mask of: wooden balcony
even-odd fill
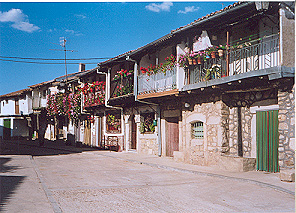
[[[133,94],[133,75],[129,75],[129,76],[116,80],[111,81],[111,93],[110,98],[113,98],[122,96],[130,94]]]
[[[177,88],[176,75],[176,68],[175,66],[172,70],[168,70],[166,73],[160,72],[157,73],[150,76],[149,76],[145,74],[141,75],[138,76],[138,99],[168,95],[174,94],[178,92]]]
[[[272,73],[274,71],[269,68],[274,68],[280,66],[279,39],[278,33],[270,36],[254,40],[237,46],[228,50],[228,57],[227,52],[221,57],[214,58],[208,59],[201,64],[195,65],[189,65],[186,69],[186,76],[185,85],[182,90],[194,89],[196,87],[190,86],[195,85],[198,87],[203,87],[212,85],[212,83],[219,84],[219,83],[216,79],[220,79],[226,77],[223,81],[230,81],[237,78],[242,77],[249,77],[253,75],[251,74],[257,75],[255,71],[260,71],[264,70],[268,73]],[[238,76],[232,79],[231,76]]]
[[[83,109],[88,108],[99,106],[104,106],[105,100],[105,90],[95,90],[91,92],[87,92],[83,97]]]

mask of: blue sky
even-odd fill
[[[234,3],[235,2],[204,2],[196,1],[194,2],[123,2],[105,3],[101,2],[95,3],[18,3],[0,3],[0,95],[27,88],[27,86],[50,80],[65,74],[65,67],[62,63],[58,65],[22,63],[3,61],[4,60],[21,60],[13,58],[3,58],[7,57],[40,58],[51,59],[64,59],[64,51],[55,51],[51,49],[63,49],[59,44],[60,37],[66,37],[67,41],[66,48],[76,52],[67,52],[67,58],[72,59],[114,57],[127,51],[135,49],[153,41],[167,34],[172,30],[185,25],[201,17]],[[94,60],[88,61],[83,60],[74,62],[94,63],[86,65],[86,69],[93,69],[100,60]],[[78,71],[78,64],[73,65],[67,64],[68,73],[73,73]],[[36,62],[58,62],[63,63],[63,61],[38,61],[30,59],[25,61]]]

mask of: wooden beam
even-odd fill
[[[140,95],[137,96],[138,99],[143,99],[157,97],[165,96],[174,95],[179,93],[178,89],[173,89],[173,90],[161,92],[152,93]]]
[[[227,71],[227,76],[229,76],[229,44],[230,40],[229,42],[230,37],[229,34],[229,30],[227,30],[227,36],[226,34],[227,39],[226,44],[227,44],[226,51],[226,57]]]

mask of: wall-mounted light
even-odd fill
[[[260,11],[264,10],[268,10],[269,6],[269,2],[265,1],[257,1],[255,2],[256,8],[259,12]]]
[[[184,106],[186,107],[184,108],[189,108],[190,106],[190,104],[186,102],[185,102]]]

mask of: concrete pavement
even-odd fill
[[[170,158],[126,152],[119,153],[106,151],[100,151],[89,148],[79,148],[46,142],[45,147],[40,148],[35,144],[29,144],[29,150],[34,151],[35,156],[28,155],[27,145],[22,145],[26,152],[22,151],[24,155],[0,155],[1,171],[0,175],[1,181],[1,203],[0,210],[6,212],[149,212],[242,212],[263,212],[267,211],[286,212],[295,212],[294,199],[295,183],[280,182],[279,173],[251,172],[244,172],[238,173],[222,171],[213,167],[204,167],[176,162]],[[6,151],[12,153],[13,147]],[[53,148],[58,145],[58,149]]]

